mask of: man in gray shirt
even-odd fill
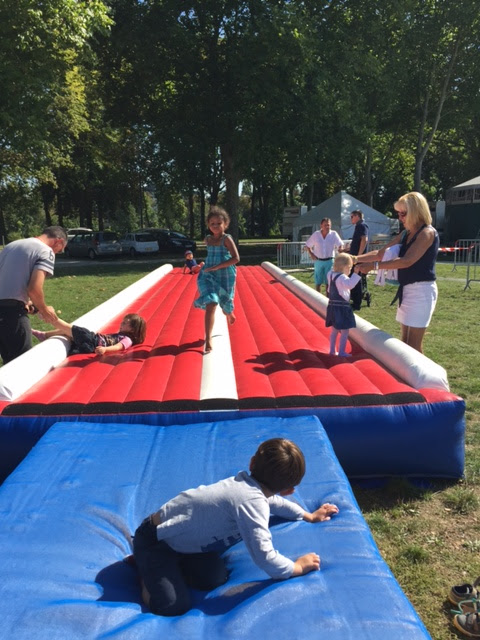
[[[55,253],[62,252],[67,242],[67,232],[60,226],[52,226],[44,229],[41,235],[35,238],[29,238],[15,241],[7,245],[0,253],[0,352],[4,365],[31,348],[31,329],[28,317],[27,305],[31,302],[38,311],[44,321],[51,324],[57,317],[54,309],[45,303],[43,288],[45,279],[54,273]]]

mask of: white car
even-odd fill
[[[134,232],[132,233],[127,233],[120,241],[123,253],[128,253],[131,257],[135,257],[139,254],[153,254],[159,251],[158,243],[151,234],[144,232]]]

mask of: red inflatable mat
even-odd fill
[[[423,395],[397,379],[367,354],[354,345],[350,360],[329,356],[329,330],[325,328],[324,319],[260,267],[239,267],[235,303],[236,323],[230,327],[230,339],[238,396],[238,407],[244,409],[288,407],[327,407],[385,405],[426,402]],[[6,406],[2,415],[67,415],[169,411],[194,411],[206,408],[200,397],[203,358],[204,314],[192,306],[197,293],[196,278],[183,275],[180,269],[174,269],[101,330],[116,331],[123,315],[128,312],[137,312],[146,318],[148,327],[146,342],[122,354],[99,357],[92,355],[73,355],[17,401]],[[217,408],[232,408],[231,398],[226,406]],[[221,376],[221,370],[213,374]]]
[[[397,379],[367,354],[353,344],[351,361],[328,355],[330,330],[325,328],[325,320],[261,267],[239,269],[237,283],[236,311],[238,320],[231,328],[231,341],[240,407],[247,408],[263,407],[336,406],[399,404],[426,401],[422,395]]]
[[[44,415],[132,412],[154,410],[160,405],[165,409],[173,410],[197,408],[202,370],[204,319],[201,311],[191,308],[197,291],[195,278],[185,276],[179,270],[173,271],[161,280],[103,328],[101,332],[113,332],[117,330],[121,319],[126,313],[135,312],[143,316],[147,322],[147,335],[144,344],[135,346],[123,354],[106,355],[100,358],[94,355],[71,355],[62,365],[55,369],[16,402],[6,406],[3,413],[7,415],[32,414]]]

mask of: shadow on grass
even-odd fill
[[[380,480],[366,481],[352,481],[351,486],[362,512],[367,513],[380,509],[387,510],[395,507],[428,499],[432,494],[458,485],[460,479],[411,479],[397,477]]]

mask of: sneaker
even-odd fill
[[[455,626],[460,632],[468,637],[475,638],[480,638],[480,613],[470,613],[468,614],[459,614],[454,617],[453,622]]]
[[[449,601],[453,603],[453,604],[457,604],[464,601],[478,598],[480,594],[478,592],[477,587],[480,583],[480,577],[475,580],[473,584],[466,583],[464,584],[451,587],[450,592],[448,596]]]

